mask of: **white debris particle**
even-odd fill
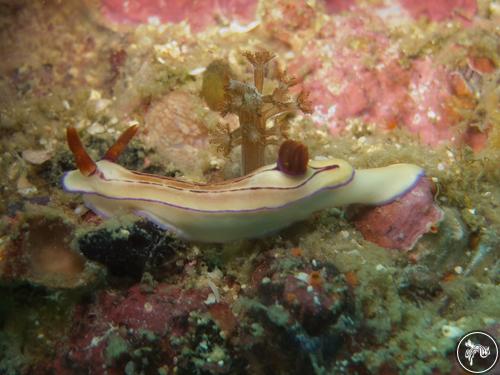
[[[323,106],[316,106],[311,117],[314,122],[320,124],[324,124],[330,122],[333,118],[336,112],[336,105],[331,105],[325,114]]]
[[[309,275],[307,273],[303,272],[300,272],[295,275],[295,278],[306,283],[308,283],[309,279]]]
[[[207,284],[211,290],[213,295],[214,295],[215,301],[216,303],[220,302],[220,294],[217,285],[211,280],[207,280]]]
[[[119,231],[120,236],[127,238],[130,236],[130,232],[127,229],[123,228]]]
[[[100,112],[111,104],[111,100],[109,99],[98,99],[95,104],[95,108],[96,112]]]
[[[81,215],[88,211],[87,210],[85,206],[83,205],[79,205],[74,209],[74,213],[77,215]]]
[[[454,269],[455,273],[458,274],[462,274],[463,270],[464,269],[460,266],[456,266]]]
[[[207,277],[208,275],[209,279],[215,281],[222,280],[223,276],[223,274],[221,270],[217,268],[216,267],[213,271],[209,272],[207,272]]]
[[[349,232],[347,230],[343,230],[341,231],[340,232],[341,236],[345,239],[349,238]]]
[[[89,100],[97,100],[101,99],[101,93],[99,91],[92,89],[90,92]]]
[[[252,30],[257,27],[260,23],[258,20],[254,21],[248,24],[240,24],[237,20],[233,20],[227,27],[223,27],[219,29],[219,35],[224,36],[241,33],[246,33]]]
[[[156,54],[157,59],[172,57],[171,58],[177,59],[181,57],[182,52],[180,47],[177,41],[176,40],[172,40],[172,41],[166,43],[162,45],[154,45],[154,49]]]
[[[196,68],[195,68],[190,71],[189,70],[189,75],[194,76],[200,75],[201,74],[205,72],[206,68],[207,67],[198,67]]]
[[[151,303],[147,302],[144,305],[144,310],[148,313],[150,313],[153,309],[153,307]]]
[[[210,293],[207,298],[204,302],[204,304],[209,305],[217,303],[217,301],[215,295],[212,293]]]
[[[275,7],[271,10],[271,17],[278,20],[281,19],[283,19],[283,15],[282,11],[279,8]]]
[[[88,129],[88,133],[92,135],[103,133],[105,130],[104,126],[101,124],[97,122],[94,122]]]
[[[437,115],[435,111],[434,113],[434,111],[430,109],[427,113],[427,117],[432,120],[436,120],[438,116]]]
[[[381,264],[377,264],[376,268],[374,268],[378,271],[385,271],[386,269],[386,267]]]
[[[438,163],[437,168],[439,171],[444,171],[446,168],[444,163]]]
[[[154,26],[160,26],[161,22],[160,18],[156,16],[151,16],[147,18],[147,20],[148,24]]]

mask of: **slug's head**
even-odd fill
[[[75,128],[69,127],[67,130],[67,139],[68,145],[75,157],[75,161],[78,169],[83,176],[88,177],[94,174],[97,169],[97,163],[89,156],[82,143]],[[135,125],[128,128],[108,150],[102,159],[115,162],[138,130],[138,126]]]

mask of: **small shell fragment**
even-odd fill
[[[260,21],[256,20],[245,25],[241,24],[237,21],[232,21],[228,27],[223,27],[219,29],[219,35],[224,36],[235,34],[247,33],[248,32],[254,29],[260,25]]]
[[[206,69],[206,67],[199,67],[195,68],[190,71],[189,70],[189,75],[194,76],[196,76],[202,74]]]
[[[50,151],[46,150],[39,150],[29,149],[23,151],[22,154],[23,159],[32,164],[39,165],[50,159],[52,157],[52,153]]]

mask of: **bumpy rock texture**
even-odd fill
[[[411,250],[422,235],[431,231],[436,232],[438,223],[443,219],[443,211],[434,203],[434,199],[432,182],[426,178],[422,178],[411,190],[393,202],[381,206],[366,208],[354,218],[354,223],[356,227],[363,235],[367,239],[383,247],[402,250]]]

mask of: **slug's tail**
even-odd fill
[[[90,176],[95,172],[97,168],[96,164],[88,154],[85,149],[81,141],[75,128],[70,126],[67,130],[67,142],[70,149],[74,155],[77,166],[81,173],[85,176]]]
[[[87,153],[81,141],[75,128],[70,126],[67,130],[67,140],[69,147],[73,154],[74,154],[77,166],[81,173],[86,177],[91,175],[97,170],[97,165]],[[134,125],[125,130],[114,144],[107,151],[103,158],[111,162],[115,162],[138,130],[138,126]]]

